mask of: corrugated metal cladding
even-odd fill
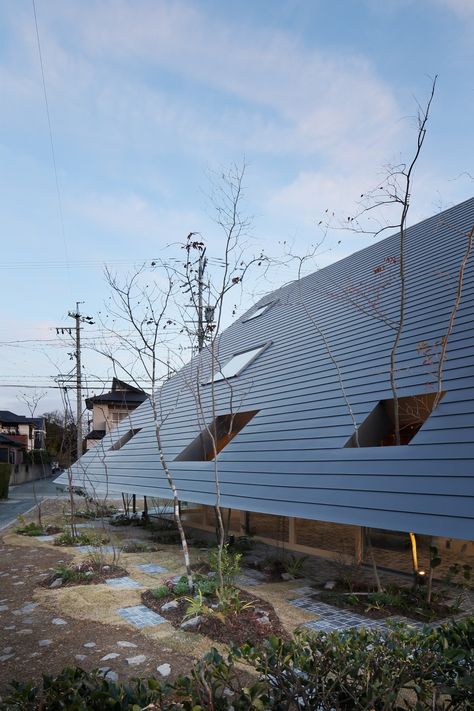
[[[208,352],[195,359],[164,386],[158,398],[163,418],[161,433],[166,455],[182,500],[212,505],[215,501],[215,467],[213,462],[173,461],[213,417],[212,400],[214,396],[216,414],[255,410],[259,411],[218,456],[218,467],[223,507],[474,540],[474,254],[466,269],[461,303],[449,345],[443,376],[444,399],[409,444],[402,446],[344,448],[354,428],[342,394],[334,359],[338,364],[345,391],[359,425],[382,399],[392,397],[389,385],[389,353],[399,312],[399,238],[396,234],[262,299],[256,307],[275,300],[271,308],[253,320],[239,319],[221,335],[218,346],[219,361],[224,364],[234,353],[270,343],[269,347],[238,377],[208,385],[211,359]],[[446,332],[457,289],[459,268],[467,245],[466,234],[474,223],[474,198],[408,229],[406,246],[407,294],[405,323],[395,365],[399,396],[435,392],[439,341]],[[170,496],[158,454],[149,403],[144,403],[100,446],[84,455],[75,471],[75,480],[103,491]],[[108,451],[108,447],[129,429],[143,428],[119,451]]]

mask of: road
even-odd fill
[[[0,531],[5,528],[13,522],[19,514],[23,514],[34,506],[40,500],[47,498],[67,495],[57,489],[53,482],[56,475],[52,477],[9,487],[9,500],[0,500]]]

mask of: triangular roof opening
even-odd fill
[[[258,409],[253,411],[241,412],[231,414],[219,415],[176,457],[175,461],[212,461],[215,457],[243,428],[258,413]]]

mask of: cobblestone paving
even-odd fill
[[[352,628],[362,628],[387,630],[392,623],[401,622],[415,629],[422,629],[426,627],[433,628],[443,623],[443,621],[435,622],[428,624],[401,616],[392,616],[381,619],[372,619],[348,610],[341,609],[314,599],[314,590],[312,590],[312,596],[306,595],[295,599],[289,600],[289,604],[311,612],[318,616],[316,620],[305,623],[305,627],[313,630],[322,631],[344,630]],[[466,593],[464,599],[461,612],[454,619],[460,619],[474,612],[474,593]],[[292,592],[302,592],[306,588],[299,588]]]
[[[117,609],[117,613],[124,619],[135,627],[140,629],[149,626],[158,625],[167,622],[165,618],[143,605],[138,605],[130,607]]]

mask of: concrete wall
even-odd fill
[[[49,465],[31,464],[22,463],[14,466],[10,480],[10,486],[36,480],[51,476],[51,468]]]

